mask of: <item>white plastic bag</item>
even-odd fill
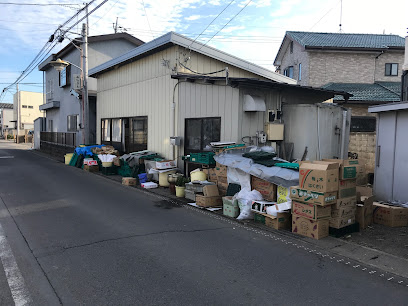
[[[291,209],[291,201],[289,202],[282,203],[267,207],[266,209],[266,213],[269,215],[275,216],[276,218],[277,214],[277,213],[282,212],[289,211],[287,210]]]
[[[238,193],[233,197],[238,200],[238,204],[240,209],[240,214],[237,218],[238,220],[251,219],[253,218],[253,213],[251,210],[252,202],[256,200],[263,200],[262,194],[259,191],[255,190],[251,190],[247,188],[244,188]]]

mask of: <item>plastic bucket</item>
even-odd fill
[[[175,186],[176,190],[176,197],[185,197],[185,187]]]
[[[113,162],[102,162],[102,167],[112,167],[113,166]]]
[[[138,175],[139,183],[146,183],[147,181],[147,174],[145,173],[140,174]]]
[[[64,156],[65,158],[65,164],[68,165],[69,165],[70,162],[72,158],[74,153],[69,153]]]
[[[193,171],[191,172],[190,173],[191,181],[205,181],[207,178],[207,174],[202,171]]]

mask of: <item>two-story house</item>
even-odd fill
[[[297,80],[300,85],[317,87],[348,92],[353,95],[344,106],[351,108],[352,112],[349,152],[358,154],[359,159],[364,161],[367,173],[373,173],[375,161],[375,137],[376,117],[367,111],[369,105],[382,104],[400,100],[401,84],[401,70],[404,59],[404,38],[397,35],[326,33],[303,32],[287,31],[274,61],[278,72]],[[339,103],[345,103],[343,97],[335,97],[332,102]]]
[[[74,141],[73,146],[78,145],[83,142],[83,127],[79,123],[83,121],[79,117],[81,113],[82,102],[81,79],[81,70],[77,67],[82,67],[81,62],[81,41],[79,39],[67,44],[60,52],[51,55],[38,66],[39,70],[44,72],[44,92],[46,95],[45,103],[39,109],[46,111],[46,132],[61,132],[73,136]],[[88,67],[90,69],[119,56],[143,44],[142,41],[126,33],[111,34],[88,37]],[[97,80],[89,77],[88,84],[89,116],[90,135],[89,137],[90,143],[95,143],[96,139],[96,100]],[[61,72],[56,71],[49,63],[54,60],[59,59],[74,64],[68,66]],[[54,142],[65,137],[50,137]]]

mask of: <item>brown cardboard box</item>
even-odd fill
[[[353,216],[355,216],[356,210],[356,204],[345,207],[339,208],[340,209],[332,208],[331,215],[332,219],[340,218],[344,218],[348,217],[349,218]]]
[[[226,175],[225,177],[223,176],[218,176],[217,179],[217,184],[225,185],[228,186],[228,181]]]
[[[361,230],[366,228],[373,223],[373,204],[374,200],[373,191],[371,187],[363,186],[357,186],[357,195],[356,218],[356,222],[358,222]]]
[[[348,180],[339,180],[339,184],[338,199],[346,198],[351,197],[356,195],[356,179],[352,179]]]
[[[308,237],[315,239],[320,239],[329,236],[329,220],[327,219],[315,221],[302,217],[296,215],[292,215],[292,232]]]
[[[216,163],[215,172],[217,177],[221,176],[222,177],[227,177],[227,167],[218,163],[217,161]]]
[[[267,201],[271,201],[276,202],[277,189],[276,185],[254,176],[251,176],[251,184],[252,190],[254,189],[260,192],[265,200]]]
[[[355,207],[356,205],[356,198],[357,197],[353,196],[348,198],[338,199],[337,202],[333,205],[333,209],[343,209],[349,207]]]
[[[203,187],[203,194],[196,194],[196,205],[203,207],[209,207],[222,206],[222,198],[219,194],[219,193],[218,189],[216,185],[207,185]]]
[[[116,166],[121,166],[120,158],[119,157],[115,157],[114,159],[113,157],[113,164]]]
[[[337,191],[327,192],[326,193],[320,192],[311,191],[304,189],[299,188],[299,186],[292,186],[290,189],[290,199],[305,203],[314,204],[324,206],[330,205],[336,203],[337,197]]]
[[[334,218],[330,219],[330,227],[339,229],[355,223],[355,214],[354,214],[351,216],[342,217]]]
[[[362,196],[370,197],[373,196],[373,188],[369,186],[358,186],[356,187],[356,191],[357,199],[358,199]]]
[[[136,186],[137,180],[136,182],[136,178],[130,177],[123,177],[122,180],[122,184],[128,186]]]
[[[314,161],[316,162],[305,162],[300,165],[299,174],[299,184],[300,188],[305,189],[312,191],[323,192],[338,191],[339,171],[339,164],[335,162]]]
[[[323,159],[323,161],[334,162],[335,162],[339,163],[340,167],[340,172],[339,179],[344,180],[352,179],[356,179],[357,178],[357,174],[359,171],[359,161],[356,159],[348,159],[344,160],[338,159]]]
[[[207,175],[207,179],[208,181],[217,183],[217,175],[214,168],[209,168],[207,169],[203,169],[203,170],[206,174]]]
[[[292,214],[303,217],[313,220],[317,220],[330,218],[331,214],[331,206],[322,206],[311,204],[302,203],[294,201],[292,201]]]
[[[99,171],[99,167],[98,165],[94,165],[88,166],[90,165],[84,165],[83,168],[83,170],[90,172],[97,172]]]
[[[385,205],[387,204],[374,203],[374,223],[379,224],[385,225],[391,227],[401,227],[408,226],[408,208],[404,208],[400,207]]]
[[[286,229],[290,229],[291,223],[291,214],[288,212],[278,212],[276,217],[274,216],[262,213],[255,213],[254,216],[254,220],[257,222],[264,224],[269,227],[273,228],[277,230]]]

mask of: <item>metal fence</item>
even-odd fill
[[[65,153],[73,152],[76,146],[76,133],[64,132],[40,132],[40,149],[45,152],[54,155],[62,157]]]

